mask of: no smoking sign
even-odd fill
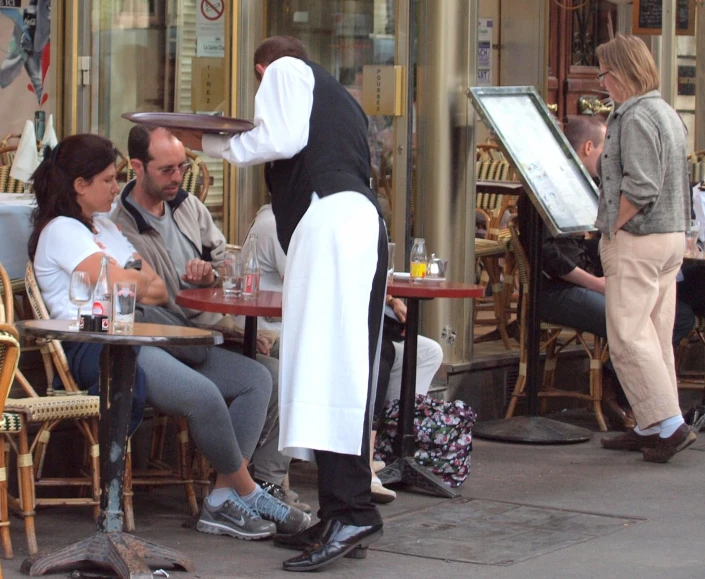
[[[202,16],[209,21],[216,21],[222,18],[225,9],[224,0],[201,0],[200,11]]]

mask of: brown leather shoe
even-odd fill
[[[653,448],[659,441],[659,434],[643,436],[635,433],[633,429],[613,437],[601,439],[601,444],[603,448],[614,450],[640,451],[646,448]]]
[[[696,433],[691,430],[689,426],[685,424],[681,424],[675,432],[668,438],[659,438],[655,446],[651,448],[645,448],[643,452],[644,460],[650,462],[665,463],[677,453],[691,445],[697,438]]]

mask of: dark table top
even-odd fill
[[[223,343],[223,337],[219,332],[197,328],[156,324],[134,323],[134,332],[130,335],[101,332],[86,332],[68,327],[75,321],[69,320],[27,320],[14,323],[20,334],[25,335],[76,342],[96,342],[119,345],[151,345],[155,346],[178,345],[217,345]]]
[[[278,317],[282,316],[282,293],[273,291],[259,291],[256,300],[245,300],[244,298],[226,297],[221,288],[184,289],[176,295],[176,303],[180,306],[196,310],[215,312],[225,314],[251,316]]]
[[[484,288],[478,285],[452,281],[432,282],[425,281],[417,283],[413,283],[408,280],[394,279],[388,282],[387,293],[393,296],[398,297],[431,299],[434,298],[478,298],[484,296]]]

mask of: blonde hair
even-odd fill
[[[659,74],[654,59],[645,43],[637,36],[617,34],[614,38],[599,46],[596,51],[597,57],[601,65],[612,74],[622,90],[626,99],[634,96],[638,96],[659,88]]]

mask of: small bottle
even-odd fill
[[[109,275],[109,258],[104,254],[101,259],[101,264],[99,274],[93,292],[93,299],[92,314],[94,318],[100,316],[102,321],[100,331],[107,331],[110,325],[110,321],[112,316],[112,296]]]
[[[410,260],[410,278],[412,282],[417,283],[421,282],[426,277],[427,265],[427,256],[424,238],[414,238],[414,242],[411,253]]]
[[[260,268],[257,255],[257,233],[249,233],[247,241],[248,249],[243,268],[243,289],[242,294],[244,299],[256,299],[258,294],[260,278]]]

